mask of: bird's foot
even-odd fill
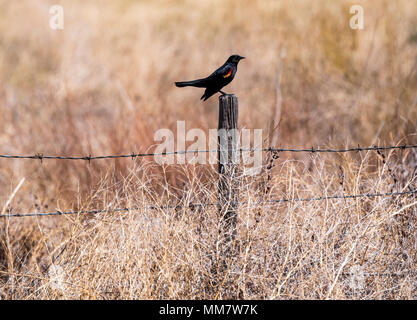
[[[228,94],[220,90],[219,91],[222,95],[226,95]]]

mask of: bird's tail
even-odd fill
[[[206,87],[206,79],[200,79],[196,80],[190,81],[179,82],[175,82],[175,85],[178,87],[194,86],[195,87]]]

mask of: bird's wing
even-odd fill
[[[207,80],[211,81],[216,82],[222,79],[226,79],[232,75],[234,68],[234,66],[230,64],[227,63],[223,65],[215,71],[208,77],[207,76]]]

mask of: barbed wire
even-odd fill
[[[42,213],[35,212],[29,213],[17,213],[1,214],[0,218],[27,217],[60,216],[58,215],[92,215],[102,213],[110,213],[125,212],[143,210],[152,210],[175,209],[187,208],[192,209],[199,207],[217,206],[220,203],[210,202],[205,203],[191,203],[187,205],[180,204],[174,205],[165,205],[157,206],[157,205],[138,207],[132,207],[108,209],[85,210],[77,211],[61,211]],[[258,205],[291,202],[303,202],[316,201],[340,199],[372,198],[379,197],[386,197],[403,196],[417,194],[417,190],[410,190],[412,191],[381,193],[366,193],[351,195],[339,195],[304,198],[275,199],[254,201],[254,202],[247,201],[243,202],[233,202],[232,205],[240,204],[241,205]]]
[[[368,272],[370,273],[364,272],[359,274],[359,276],[362,275],[365,277],[398,277],[413,276],[417,276],[417,271],[409,270],[411,271],[405,270],[407,271],[395,272]],[[345,272],[341,273],[341,275],[346,277],[353,276],[358,276],[358,274],[351,272]]]
[[[0,214],[0,218],[46,216],[69,215],[84,215],[115,212],[128,212],[133,210],[148,209],[152,210],[190,207],[189,208],[197,207],[218,205],[218,203],[192,203],[186,206],[180,204],[176,205],[152,206],[124,208],[104,209],[73,211],[61,211],[41,213],[18,213]],[[204,153],[219,152],[219,150],[186,150],[180,151],[154,153],[135,153],[119,155],[97,156],[85,156],[81,157],[73,156],[52,156],[37,154],[32,156],[10,155],[0,155],[0,158],[11,159],[32,159],[41,161],[45,159],[66,160],[83,160],[87,161],[105,159],[128,158],[132,158],[162,155],[171,155],[191,153]],[[379,151],[399,149],[403,150],[408,149],[416,149],[417,145],[402,145],[400,146],[384,146],[360,147],[340,149],[313,149],[315,148],[305,149],[265,148],[240,148],[239,152],[252,152],[256,151],[269,152],[298,152],[321,153],[339,153],[369,151]],[[304,198],[277,199],[265,200],[260,200],[252,202],[239,202],[239,204],[251,204],[256,205],[291,202],[301,202],[316,201],[338,199],[346,199],[382,197],[403,196],[417,193],[417,190],[410,190],[412,191],[383,193],[365,193],[353,195],[339,195]]]
[[[55,156],[39,154],[31,155],[14,155],[0,154],[0,158],[9,159],[18,159],[47,160],[82,160],[87,161],[107,159],[129,158],[136,159],[134,158],[153,156],[175,155],[193,153],[208,153],[219,152],[218,148],[214,150],[189,150],[154,153],[136,153],[116,155],[90,156]],[[350,152],[373,151],[382,151],[399,149],[403,150],[408,149],[417,149],[417,145],[399,145],[397,146],[383,146],[359,147],[336,149],[323,149],[311,147],[311,148],[294,149],[282,148],[240,148],[239,152],[254,152],[258,151],[265,152],[276,152],[280,153],[284,152],[299,153],[345,153]]]
[[[272,203],[289,202],[300,202],[319,201],[323,200],[342,199],[346,199],[367,198],[384,197],[403,196],[407,195],[416,194],[417,190],[413,190],[409,191],[400,192],[378,193],[367,193],[352,195],[343,195],[325,196],[306,198],[285,199],[267,200],[266,202]]]

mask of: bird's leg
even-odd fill
[[[222,95],[226,95],[228,94],[220,90],[219,91]]]

